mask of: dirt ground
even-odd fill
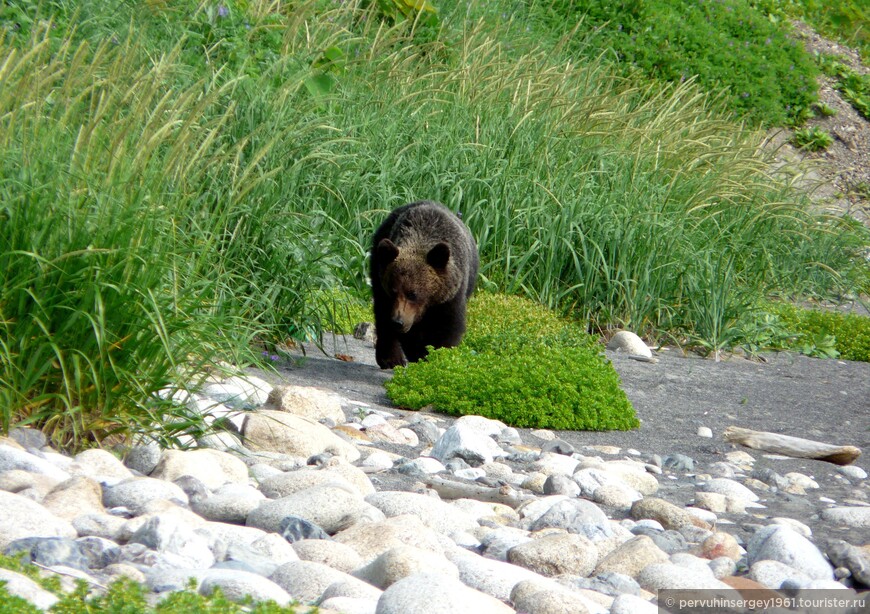
[[[835,140],[827,149],[817,152],[809,152],[797,149],[789,142],[793,134],[793,130],[783,129],[774,130],[769,133],[769,146],[777,148],[777,157],[784,162],[805,160],[811,163],[813,169],[809,174],[805,185],[812,193],[814,200],[825,209],[836,214],[847,214],[870,226],[870,122],[856,111],[835,87],[834,81],[823,74],[820,78],[819,101],[834,109],[836,114],[829,117],[818,116],[809,120],[805,127],[817,127],[828,132]],[[859,74],[867,74],[870,70],[862,64],[860,54],[855,50],[820,36],[805,24],[794,21],[795,34],[805,45],[809,52],[836,56],[843,63]]]

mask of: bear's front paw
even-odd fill
[[[376,352],[376,361],[380,368],[385,369],[391,369],[399,366],[403,366],[407,365],[407,361],[401,349],[383,354],[379,352]]]
[[[383,369],[392,369],[398,366],[407,366],[407,360],[403,357],[397,358],[393,357],[393,358],[386,359],[377,361],[380,368]]]

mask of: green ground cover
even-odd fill
[[[587,334],[574,323],[557,318],[552,312],[529,300],[501,295],[479,294],[470,301],[468,319],[469,330],[460,348],[442,348],[434,351],[426,360],[400,368],[386,386],[389,397],[398,406],[413,409],[429,406],[451,415],[481,415],[518,427],[570,430],[626,430],[639,427],[639,422],[620,384],[617,373],[601,354],[601,348],[594,337]]]

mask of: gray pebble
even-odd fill
[[[661,467],[672,471],[689,472],[694,471],[695,461],[691,457],[681,454],[672,454],[664,457],[661,462]]]
[[[544,442],[541,446],[542,454],[547,452],[571,456],[575,451],[574,447],[571,444],[560,439],[556,439]]]
[[[630,531],[635,535],[645,535],[651,538],[656,545],[662,550],[668,554],[685,551],[688,547],[686,540],[681,533],[675,530],[659,530],[638,524]]]

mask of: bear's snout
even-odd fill
[[[404,315],[401,313],[396,313],[392,318],[392,322],[396,331],[403,333],[408,333],[415,321],[415,318],[411,315]]]

